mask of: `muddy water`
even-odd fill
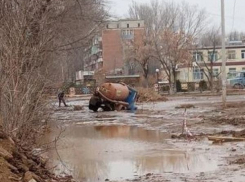
[[[126,126],[81,126],[73,125],[67,127],[61,138],[57,144],[57,152],[55,149],[49,153],[50,161],[50,166],[57,166],[55,173],[66,173],[71,174],[79,181],[93,182],[100,181],[105,181],[105,179],[115,180],[132,179],[138,175],[144,175],[148,173],[161,173],[165,172],[180,173],[185,173],[202,172],[215,170],[217,166],[214,160],[210,160],[208,155],[183,150],[174,148],[172,145],[168,144],[167,139],[170,137],[165,133],[148,130],[142,128]],[[57,136],[58,131],[55,131],[46,139],[50,141]]]

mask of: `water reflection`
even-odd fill
[[[148,173],[175,172],[177,173],[200,172],[212,170],[216,168],[216,163],[209,160],[208,156],[189,153],[179,150],[174,150],[173,147],[166,143],[165,139],[170,137],[167,134],[136,127],[124,126],[85,126],[81,127],[75,126],[69,126],[64,134],[64,138],[58,142],[58,149],[59,157],[55,151],[51,151],[49,155],[52,160],[51,165],[57,165],[56,172],[59,173],[65,172],[74,175],[77,180],[90,182],[103,181],[107,179],[113,180],[133,178],[135,174],[140,175]],[[47,140],[52,140],[52,138],[56,136],[54,131],[49,137]],[[60,161],[59,155],[63,161]]]

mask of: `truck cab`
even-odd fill
[[[227,80],[227,82],[228,86],[233,87],[231,88],[242,89],[245,87],[245,71],[242,72],[237,72],[236,76],[233,78]]]

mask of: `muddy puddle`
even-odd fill
[[[106,179],[115,180],[134,179],[135,177],[149,173],[190,173],[211,171],[217,168],[216,162],[210,158],[207,154],[190,151],[186,151],[182,149],[177,149],[167,142],[170,136],[168,134],[157,131],[148,130],[134,126],[82,126],[72,125],[67,127],[62,136],[57,143],[56,150],[49,151],[50,164],[49,162],[50,167],[56,166],[55,171],[58,174],[67,173],[73,175],[77,181],[90,182],[105,181]],[[57,136],[58,131],[56,131],[51,133],[46,140],[51,141]]]

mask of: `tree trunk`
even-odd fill
[[[214,93],[214,89],[213,76],[211,76],[210,81],[210,87],[211,93]]]
[[[177,78],[176,77],[176,72],[174,68],[173,70],[173,91],[175,94],[177,90],[176,87],[176,82]]]
[[[169,78],[169,95],[173,95],[174,93],[174,91],[172,85],[172,74],[170,73],[168,80]]]
[[[211,93],[214,93],[214,89],[213,84],[214,86],[213,81],[213,59],[211,62],[211,68],[210,73],[211,71],[210,80],[210,87]]]
[[[149,77],[144,75],[143,87],[145,88],[149,88],[148,78]]]
[[[144,82],[143,86],[146,88],[149,88],[148,77],[148,70],[144,69]]]

